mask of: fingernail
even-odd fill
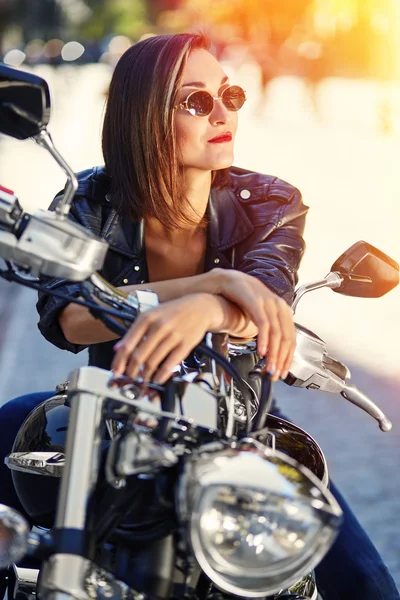
[[[273,382],[279,381],[278,380],[280,376],[280,372],[279,370],[271,377],[273,378],[271,378]]]
[[[113,348],[114,350],[118,350],[121,346],[121,342],[116,342],[118,343],[114,344]]]
[[[281,376],[281,378],[280,376],[281,380],[285,380],[286,379],[288,375],[288,371],[284,371]]]
[[[272,376],[275,374],[276,370],[276,365],[272,364],[273,365],[268,365],[267,370],[268,368],[268,374]]]

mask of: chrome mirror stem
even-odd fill
[[[343,280],[340,274],[335,272],[330,272],[326,277],[321,280],[302,285],[295,291],[294,298],[292,306],[293,313],[295,313],[298,304],[301,298],[307,293],[311,291],[325,287],[328,287],[332,289],[338,288],[342,285]]]
[[[49,152],[66,174],[67,178],[67,184],[65,192],[63,196],[58,203],[55,210],[56,214],[62,217],[66,217],[68,215],[73,197],[78,188],[78,182],[75,174],[54,145],[51,136],[47,130],[43,128],[40,133],[33,138],[37,144],[44,148]]]

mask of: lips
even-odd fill
[[[209,140],[208,139],[208,143],[224,143],[232,141],[232,133],[229,131],[220,134]]]

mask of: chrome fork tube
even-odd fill
[[[83,530],[86,524],[87,506],[91,493],[96,482],[99,467],[101,438],[100,431],[103,398],[89,393],[80,392],[74,395],[72,402],[68,426],[65,464],[58,501],[55,524],[55,528],[70,528]]]
[[[55,525],[56,553],[43,563],[39,586],[39,595],[46,600],[71,600],[76,599],[85,600],[89,598],[85,583],[85,578],[90,562],[83,556],[87,540],[86,531],[88,505],[96,483],[100,461],[101,437],[101,424],[103,397],[89,393],[81,392],[74,394],[71,405],[66,445],[66,458],[57,507]]]

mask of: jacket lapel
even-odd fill
[[[254,232],[254,227],[233,191],[228,188],[211,190],[207,211],[209,222],[208,242],[212,249],[222,251],[233,247],[247,238]],[[144,253],[144,222],[133,223],[126,217],[112,209],[103,229],[102,236],[113,249],[129,256],[136,256]]]
[[[113,209],[112,210],[105,224],[101,235],[113,250],[132,257],[140,255],[144,252],[144,226],[143,221],[137,222],[133,222],[127,217]]]
[[[209,200],[207,212],[209,220],[209,242],[211,247],[222,251],[234,246],[249,237],[254,231],[254,227],[248,216],[233,192],[227,187],[222,189],[212,189]]]

